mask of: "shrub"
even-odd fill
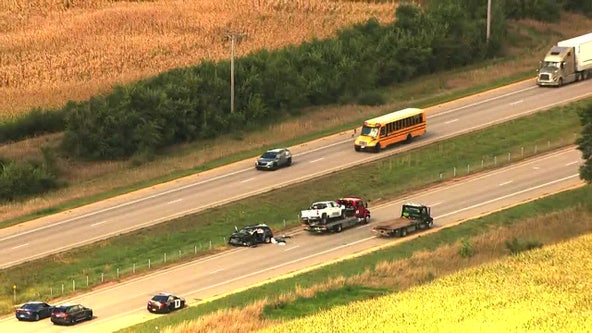
[[[514,238],[510,241],[506,241],[505,244],[506,248],[510,251],[511,254],[515,255],[522,252],[527,251],[538,248],[540,248],[544,245],[542,243],[537,241],[531,240],[520,241],[516,238]]]

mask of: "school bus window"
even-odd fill
[[[383,125],[383,127],[381,127],[380,134],[381,137],[386,135],[386,129]]]

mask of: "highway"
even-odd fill
[[[582,82],[555,89],[540,89],[530,80],[428,109],[428,133],[409,145],[399,145],[378,154],[356,153],[353,149],[353,136],[351,131],[345,132],[291,148],[294,155],[294,166],[273,172],[260,172],[253,168],[254,159],[244,161],[107,200],[7,228],[0,229],[0,249],[5,255],[0,258],[0,268],[4,268],[127,232],[216,206],[339,170],[361,164],[409,149],[428,144],[529,114],[554,106],[592,96],[592,80]]]
[[[316,235],[301,231],[295,232],[285,245],[267,244],[252,248],[238,248],[110,286],[67,300],[68,303],[79,302],[94,309],[96,318],[92,321],[65,328],[53,326],[49,320],[32,323],[19,322],[12,316],[0,320],[0,331],[5,332],[108,332],[156,317],[146,311],[145,304],[152,294],[162,291],[170,291],[186,298],[190,304],[285,274],[328,262],[378,246],[411,240],[419,234],[404,238],[391,239],[377,238],[371,233],[371,227],[375,224],[392,218],[400,213],[401,204],[405,202],[420,202],[431,206],[436,225],[430,232],[436,232],[442,228],[456,224],[469,218],[508,207],[553,193],[581,185],[578,175],[578,167],[582,163],[580,152],[572,146],[555,152],[500,169],[460,179],[370,208],[373,216],[371,223],[345,230],[339,234]]]

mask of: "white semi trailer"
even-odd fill
[[[567,83],[586,79],[592,76],[592,33],[583,35],[559,42],[549,50],[544,59],[540,64],[536,81],[538,86],[561,86]]]

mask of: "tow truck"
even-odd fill
[[[379,236],[386,237],[392,237],[396,236],[400,237],[404,237],[408,234],[420,230],[427,230],[433,226],[433,219],[431,216],[431,208],[425,205],[414,203],[407,203],[402,205],[401,216],[392,220],[378,224],[371,230]]]
[[[335,201],[340,207],[344,207],[343,212],[340,219],[323,219],[303,220],[303,224],[306,231],[319,233],[332,232],[338,233],[347,228],[357,225],[370,223],[370,213],[367,202],[361,198],[356,196],[350,196],[348,197],[340,198]]]

